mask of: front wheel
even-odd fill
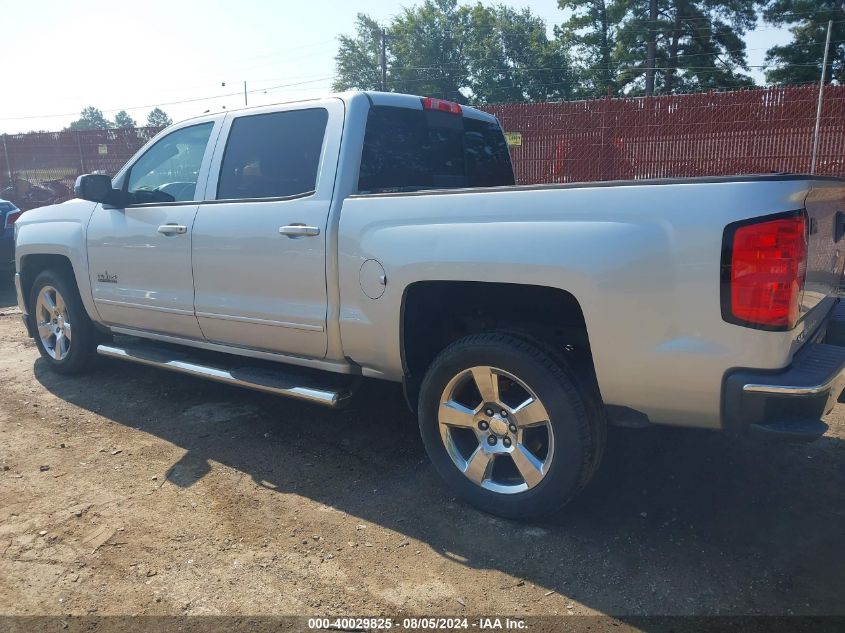
[[[420,392],[419,421],[423,441],[434,466],[450,488],[472,504],[487,512],[510,518],[528,518],[552,512],[566,504],[589,480],[597,465],[604,436],[603,421],[595,412],[599,409],[588,400],[597,396],[584,391],[563,357],[548,354],[535,341],[506,333],[490,333],[469,336],[450,345],[433,362],[424,379]]]
[[[39,274],[33,283],[29,304],[35,328],[35,342],[42,357],[53,370],[65,374],[80,373],[89,367],[95,356],[96,340],[95,332],[81,301],[76,285],[63,274],[50,269]]]

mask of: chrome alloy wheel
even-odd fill
[[[476,366],[461,372],[446,385],[440,400],[438,419],[441,439],[455,466],[469,479],[483,488],[497,493],[512,494],[529,490],[541,482],[548,472],[554,455],[554,437],[548,414],[543,404],[532,390],[517,377],[503,370],[488,366]]]
[[[64,359],[70,351],[71,339],[71,324],[68,317],[67,306],[63,298],[56,288],[52,286],[44,286],[39,293],[36,304],[35,315],[38,334],[44,349],[50,357],[58,361]]]

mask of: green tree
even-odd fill
[[[359,13],[356,18],[356,32],[354,36],[340,35],[339,40],[339,47],[335,59],[337,74],[333,86],[334,90],[341,91],[353,88],[364,90],[380,90],[382,77],[379,61],[381,50],[381,37],[382,27],[372,18],[364,14]]]
[[[148,115],[147,120],[147,125],[151,127],[165,127],[172,124],[172,119],[162,110],[156,106]]]
[[[112,123],[105,118],[102,111],[94,107],[90,106],[83,109],[80,114],[80,118],[72,122],[67,129],[76,130],[107,129],[112,128]]]
[[[649,38],[653,37],[655,52],[654,91],[665,94],[724,88],[737,88],[753,85],[753,79],[740,72],[748,70],[744,34],[756,26],[756,0],[656,0],[656,19],[651,19],[651,0],[628,0],[627,15],[618,33],[617,52],[621,70],[620,83],[627,86],[631,94],[642,94],[645,90]]]
[[[788,44],[771,47],[767,52],[766,60],[767,64],[766,78],[768,82],[777,84],[800,83],[820,81],[828,20],[833,22],[826,80],[845,84],[845,0],[764,0],[763,20],[778,26],[791,25],[792,41]]]
[[[115,116],[114,125],[118,128],[132,128],[136,126],[136,121],[124,110],[120,110]]]
[[[605,95],[609,91],[614,95],[619,88],[618,79],[620,72],[619,56],[616,47],[618,32],[628,9],[628,0],[558,0],[559,8],[573,12],[568,20],[555,28],[555,32],[565,46],[571,47],[575,51],[579,65],[579,84],[583,95],[594,97]]]
[[[557,38],[549,39],[545,22],[527,9],[518,10],[502,5],[487,7],[478,3],[469,9],[469,32],[464,48],[469,74],[468,86],[473,103],[518,102],[527,101],[534,102],[570,98],[574,96],[577,83],[565,45]]]
[[[389,29],[391,61],[390,70],[390,88],[395,91],[432,96],[462,102],[468,102],[469,65],[464,49],[468,41],[469,22],[468,7],[457,7],[457,0],[427,0],[421,4],[406,8],[394,19]]]
[[[427,95],[467,103],[486,103],[508,101],[537,101],[570,96],[574,83],[568,57],[562,42],[547,38],[545,23],[527,9],[517,10],[501,5],[458,5],[457,0],[426,0],[420,4],[405,9],[384,28],[388,39],[387,64],[387,84],[392,91]],[[371,17],[361,14],[357,18],[355,36],[340,36],[336,62],[337,72],[336,89],[379,89],[381,85],[380,55],[382,27]]]
[[[582,67],[583,83],[587,92],[594,95],[603,94],[608,88],[630,94],[669,93],[740,87],[753,85],[751,78],[740,71],[748,71],[744,34],[756,25],[756,0],[559,0],[559,7],[573,11],[569,20],[557,28],[558,35],[575,50]]]

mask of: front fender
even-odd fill
[[[51,255],[66,258],[71,266],[82,301],[88,315],[94,321],[98,321],[98,315],[94,304],[88,268],[86,241],[86,229],[88,221],[96,205],[87,201],[73,200],[66,203],[28,211],[18,221],[15,240],[15,261],[16,271],[20,272],[25,269],[27,258],[37,255]]]

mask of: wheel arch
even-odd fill
[[[66,276],[76,287],[85,310],[90,320],[97,326],[97,314],[90,293],[90,285],[85,271],[79,271],[79,264],[75,265],[71,258],[66,253],[54,253],[35,252],[22,254],[18,259],[18,272],[21,277],[22,298],[28,312],[31,313],[33,307],[29,305],[33,285],[39,274],[46,270],[54,270]]]
[[[35,279],[45,270],[53,270],[70,276],[74,281],[76,277],[73,266],[70,260],[66,255],[58,254],[33,253],[25,255],[20,258],[19,269],[23,299],[30,313],[33,307],[29,303],[30,296]]]
[[[470,334],[493,330],[517,332],[552,343],[560,350],[576,351],[579,364],[587,365],[592,381],[595,376],[585,317],[580,303],[572,293],[559,288],[537,285],[491,282],[465,281],[419,281],[408,285],[404,290],[400,309],[400,350],[406,398],[411,408],[415,410],[418,391],[425,371],[440,351],[456,340]]]
[[[32,283],[40,272],[54,266],[70,274],[76,286],[86,312],[91,320],[95,323],[99,321],[91,290],[91,284],[89,276],[84,224],[81,218],[92,211],[93,207],[79,214],[80,218],[73,217],[44,221],[34,221],[42,211],[60,209],[70,216],[76,213],[73,202],[35,210],[24,215],[33,214],[27,223],[22,224],[16,235],[16,269],[21,276],[24,299],[28,302]]]

